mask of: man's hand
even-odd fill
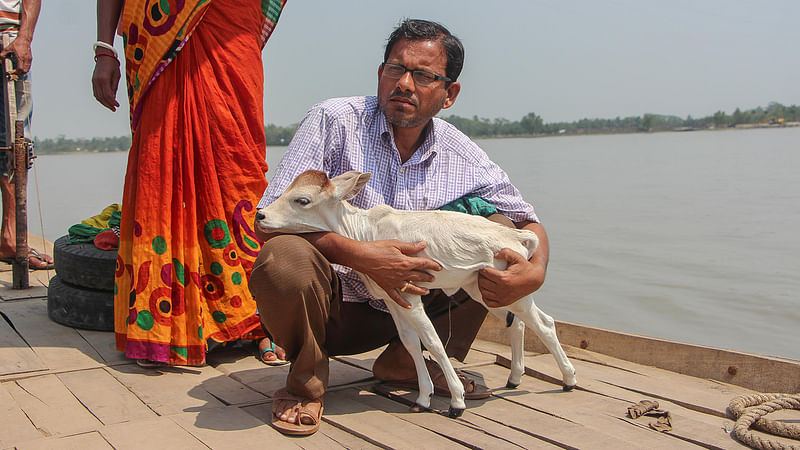
[[[480,270],[478,283],[483,299],[487,306],[494,307],[504,307],[537,290],[544,282],[546,269],[544,265],[526,259],[518,253],[507,248],[503,248],[494,258],[506,260],[508,264],[507,268],[501,271],[490,267]]]
[[[92,79],[93,93],[97,101],[113,112],[119,105],[116,99],[116,94],[119,82],[121,76],[119,64],[116,59],[109,56],[101,56],[97,58]]]
[[[31,40],[21,36],[17,36],[9,45],[0,51],[0,58],[4,59],[13,55],[16,60],[16,66],[14,73],[18,75],[23,75],[29,71],[32,63]]]
[[[416,295],[428,295],[429,290],[415,285],[414,282],[429,282],[434,280],[434,276],[426,271],[440,271],[442,266],[430,258],[412,256],[421,252],[426,246],[425,242],[408,243],[397,240],[384,240],[382,241],[364,242],[361,249],[358,253],[358,259],[349,266],[368,276],[383,289],[387,292],[392,299],[403,308],[408,308],[412,306],[401,296],[401,290],[406,293]]]

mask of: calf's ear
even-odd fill
[[[330,180],[334,187],[334,197],[339,200],[348,200],[356,196],[366,184],[371,177],[371,174],[357,171],[348,171]]]

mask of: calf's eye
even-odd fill
[[[294,200],[297,203],[303,206],[305,206],[309,204],[311,202],[310,199],[309,199],[305,197],[301,197]]]

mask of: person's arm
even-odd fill
[[[35,28],[41,8],[41,0],[22,0],[20,26],[16,39],[0,52],[0,58],[6,58],[9,54],[13,54],[17,61],[17,66],[14,72],[20,75],[27,73],[31,69],[32,59],[31,44]]]
[[[93,93],[96,100],[111,111],[115,111],[119,104],[116,99],[116,95],[121,74],[120,69],[120,63],[118,59],[107,55],[95,56],[95,67],[92,79]],[[97,40],[113,46],[116,29],[123,5],[123,0],[97,0]]]
[[[432,259],[414,256],[425,248],[425,242],[408,243],[397,240],[383,240],[366,242],[353,240],[332,232],[316,232],[299,234],[317,248],[330,262],[349,267],[368,276],[380,286],[401,307],[410,308],[410,304],[402,297],[399,290],[406,286],[405,293],[419,295],[428,295],[429,290],[415,285],[414,282],[428,282],[434,280],[434,276],[426,271],[441,271],[441,266]],[[267,241],[281,233],[265,235],[256,232],[260,240]]]
[[[429,293],[428,289],[416,286],[414,282],[428,282],[434,280],[434,276],[426,271],[441,271],[441,265],[429,258],[412,256],[422,251],[427,245],[423,242],[408,243],[397,240],[383,240],[366,242],[356,241],[331,232],[325,233],[313,233],[302,235],[318,249],[331,262],[350,267],[359,272],[368,276],[384,290],[399,305],[407,309],[411,306],[398,291],[405,286],[405,293],[417,295],[425,295]]]
[[[539,241],[538,247],[530,259],[526,260],[523,256],[507,248],[500,251],[494,257],[508,261],[507,269],[501,271],[490,267],[481,270],[479,278],[479,286],[483,299],[487,306],[494,307],[501,307],[509,305],[523,297],[538,290],[544,282],[549,258],[549,244],[544,227],[539,223],[524,221],[516,224],[517,228],[529,230],[537,234]]]

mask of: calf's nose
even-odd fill
[[[258,221],[262,220],[266,217],[265,216],[262,212],[258,211],[255,217],[255,219]]]

